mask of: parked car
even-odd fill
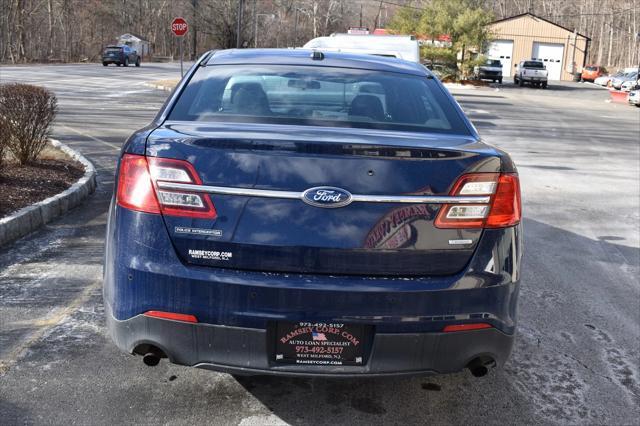
[[[474,74],[477,79],[488,79],[494,82],[498,81],[502,85],[502,64],[500,60],[492,59],[487,59],[483,65],[474,67]]]
[[[535,87],[539,87],[546,88],[547,86],[548,72],[543,62],[535,60],[527,60],[515,65],[516,69],[514,77],[514,83],[522,86],[526,83],[528,83]]]
[[[616,72],[616,73],[608,75],[604,75],[599,77],[594,80],[594,83],[603,86],[608,86],[611,79],[617,77],[622,76],[624,73],[620,71]]]
[[[615,89],[621,89],[623,83],[629,81],[635,82],[638,78],[638,74],[637,69],[636,71],[628,72],[620,76],[612,78],[609,85]]]
[[[597,65],[588,65],[583,68],[581,75],[581,81],[587,81],[594,82],[598,78],[602,76],[606,71],[604,67]]]
[[[141,59],[137,52],[137,51],[126,45],[121,45],[119,46],[107,46],[103,52],[102,57],[102,62],[103,66],[107,66],[110,64],[115,64],[118,66],[129,66],[132,62],[137,67],[139,67],[141,63]]]
[[[302,49],[243,49],[208,52],[191,68],[151,124],[134,133],[124,146],[117,166],[116,189],[109,212],[104,273],[104,297],[108,326],[115,343],[126,352],[142,355],[146,365],[155,365],[165,356],[173,363],[239,374],[346,377],[455,372],[467,367],[478,377],[507,360],[514,341],[522,249],[521,206],[518,173],[507,153],[485,143],[443,85],[422,65],[396,59]]]
[[[640,80],[636,79],[632,80],[630,80],[624,81],[621,85],[620,90],[625,91],[623,92],[628,92],[637,88],[640,83]]]
[[[428,69],[440,80],[445,80],[450,79],[455,80],[457,72],[456,64],[442,63],[434,62],[429,60],[425,60],[422,64]]]
[[[640,107],[640,89],[636,89],[629,92],[628,99],[629,104],[634,105],[638,107]]]

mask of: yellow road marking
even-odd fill
[[[89,299],[93,290],[99,287],[100,281],[96,280],[93,284],[85,288],[78,297],[74,299],[71,303],[55,314],[54,316],[33,321],[31,325],[35,326],[39,328],[31,333],[16,346],[11,351],[4,359],[0,359],[0,376],[4,375],[25,353],[27,349],[43,337],[45,333],[54,327],[62,323],[74,312]]]

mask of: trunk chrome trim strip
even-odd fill
[[[303,192],[285,191],[256,189],[200,185],[172,182],[162,182],[157,182],[158,188],[163,189],[183,190],[195,192],[215,194],[244,196],[268,198],[293,199],[303,200]],[[440,204],[488,204],[490,201],[490,196],[441,196],[419,195],[359,195],[353,194],[351,202],[386,203]]]

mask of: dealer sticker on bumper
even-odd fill
[[[285,322],[278,322],[276,326],[276,346],[275,361],[282,363],[317,365],[363,365],[366,361],[365,354],[372,331],[370,326],[333,323],[299,322],[295,323]]]

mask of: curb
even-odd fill
[[[96,189],[96,171],[92,163],[78,152],[57,140],[51,139],[50,141],[53,146],[61,150],[84,166],[85,170],[84,176],[63,192],[27,207],[21,209],[7,217],[0,219],[0,246],[24,236],[46,224],[82,203]]]

